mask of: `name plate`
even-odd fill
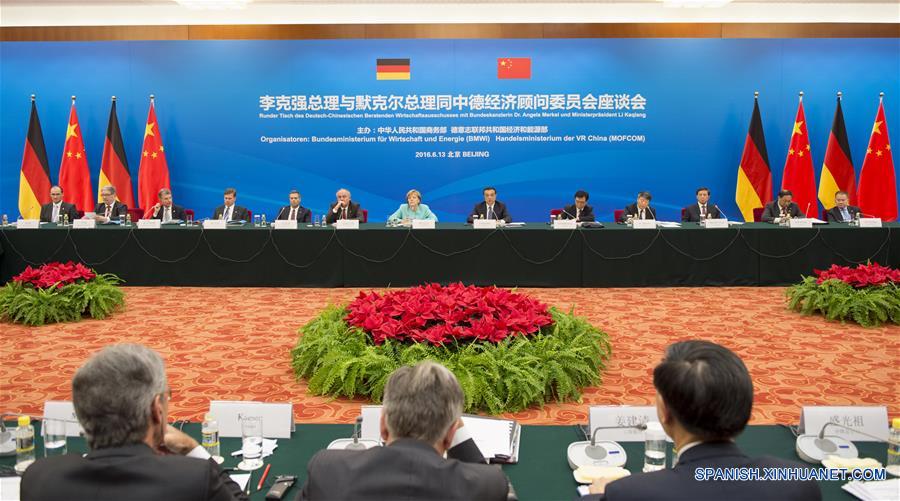
[[[656,220],[650,219],[633,219],[633,229],[657,229],[657,224]]]
[[[589,426],[591,434],[599,427],[633,426],[659,421],[655,406],[591,406],[589,413],[590,424]],[[645,431],[634,428],[602,429],[597,432],[597,440],[607,440],[619,442],[645,442]],[[672,438],[667,435],[667,441],[671,442]]]
[[[436,229],[436,223],[434,220],[414,219],[412,221],[412,229]]]
[[[496,229],[498,225],[498,221],[495,219],[474,219],[473,222],[473,229]]]
[[[718,218],[712,219],[707,219],[702,222],[703,226],[708,229],[717,228],[728,228],[729,224],[726,219]]]
[[[137,221],[137,229],[161,229],[161,220],[155,219],[141,219]]]
[[[75,219],[72,223],[73,229],[94,229],[96,226],[96,220],[83,218],[81,219]]]
[[[881,218],[859,218],[859,228],[882,228],[882,222]]]
[[[346,230],[359,230],[359,220],[353,219],[343,219],[341,220],[337,220],[335,224],[335,229]]]
[[[40,226],[40,219],[23,219],[16,222],[16,229],[38,229]]]
[[[257,416],[262,417],[263,427],[263,436],[267,438],[290,438],[294,428],[292,403],[268,403],[253,401],[211,401],[209,411],[218,420],[220,437],[241,437],[241,416]]]
[[[297,221],[287,220],[275,220],[272,225],[272,229],[285,230],[290,230],[298,228]]]
[[[572,230],[577,229],[577,223],[575,219],[555,219],[553,222],[553,229]]]
[[[223,230],[227,228],[227,221],[219,219],[221,220],[207,220],[203,221],[202,226],[204,230]]]
[[[813,223],[812,219],[806,218],[793,218],[789,220],[788,225],[791,228],[813,228]]]
[[[66,421],[66,436],[71,437],[77,437],[83,435],[83,429],[77,419],[72,401],[46,401],[44,405],[43,416],[44,419],[56,419]]]
[[[800,432],[803,434],[818,435],[824,425],[830,422],[856,429],[883,439],[887,441],[889,436],[887,408],[883,406],[803,406],[800,421]],[[873,438],[862,435],[838,426],[829,426],[825,432],[825,435],[837,436],[850,441],[864,441],[875,442]]]

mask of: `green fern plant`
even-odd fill
[[[113,274],[99,274],[89,281],[70,284],[58,289],[54,288],[41,289],[23,285],[17,282],[10,282],[0,289],[0,320],[32,326],[37,326],[51,323],[79,321],[85,313],[96,319],[104,319],[124,306],[124,294],[117,285],[123,281]]]
[[[554,308],[549,309],[554,322],[532,336],[512,336],[498,343],[466,342],[435,346],[424,343],[405,343],[389,339],[380,345],[374,345],[362,329],[348,327],[345,322],[346,308],[331,305],[300,329],[298,342],[291,351],[292,367],[297,378],[307,379],[310,393],[335,397],[364,397],[380,403],[388,376],[398,367],[429,359],[443,364],[456,375],[465,394],[466,411],[485,411],[492,414],[514,412],[550,401],[580,400],[583,387],[599,384],[612,350],[608,335],[571,311],[566,313]]]
[[[818,284],[815,276],[804,277],[801,282],[789,288],[786,292],[788,308],[806,315],[821,313],[829,320],[852,321],[866,327],[873,327],[888,323],[900,325],[900,285],[894,282],[888,282],[883,285],[856,288],[838,279],[830,279]]]

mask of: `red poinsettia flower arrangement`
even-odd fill
[[[510,336],[535,334],[542,327],[552,323],[552,318],[546,305],[530,297],[501,288],[468,286],[458,283],[445,286],[430,284],[385,294],[360,292],[359,296],[349,305],[346,320],[349,325],[361,328],[372,336],[374,342],[379,345],[387,339],[428,343],[438,345],[457,340],[498,342]]]
[[[79,263],[74,263],[70,261],[66,263],[52,262],[36,268],[29,266],[21,273],[11,279],[23,285],[30,285],[36,288],[49,288],[53,287],[60,288],[79,281],[88,281],[92,279],[96,276],[92,270]]]
[[[833,265],[828,270],[814,270],[817,276],[817,284],[822,284],[825,280],[834,279],[840,280],[856,288],[884,285],[890,282],[900,283],[900,270],[878,265],[876,262],[868,265],[859,265],[855,268],[843,266]]]

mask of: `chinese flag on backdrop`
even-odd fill
[[[92,212],[94,208],[93,194],[90,177],[89,168],[81,131],[76,111],[75,103],[73,98],[59,173],[59,184],[63,191],[64,200],[76,205],[77,210],[85,212]]]
[[[896,187],[896,180],[891,148],[883,103],[882,101],[879,106],[861,171],[857,192],[860,209],[865,216],[878,217],[885,221],[893,221],[897,219],[898,213],[898,201]]]
[[[497,75],[498,79],[531,79],[531,58],[501,58],[497,60]]]
[[[801,97],[793,127],[788,153],[784,169],[781,188],[785,190],[790,190],[793,194],[793,200],[807,217],[816,217],[818,206],[813,164],[811,156],[810,144]]]
[[[140,206],[146,209],[154,205],[158,197],[158,191],[163,188],[170,188],[169,172],[161,136],[157,122],[153,100],[151,99],[148,117],[145,129],[144,139],[139,168],[138,193]]]

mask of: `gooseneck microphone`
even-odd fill
[[[280,210],[275,219],[278,220],[284,211],[285,208],[287,208],[283,206]]]
[[[359,442],[360,427],[364,417],[358,415],[354,424],[354,429],[352,437],[353,442],[349,444],[348,443],[344,450],[365,450],[367,447],[363,444]]]

